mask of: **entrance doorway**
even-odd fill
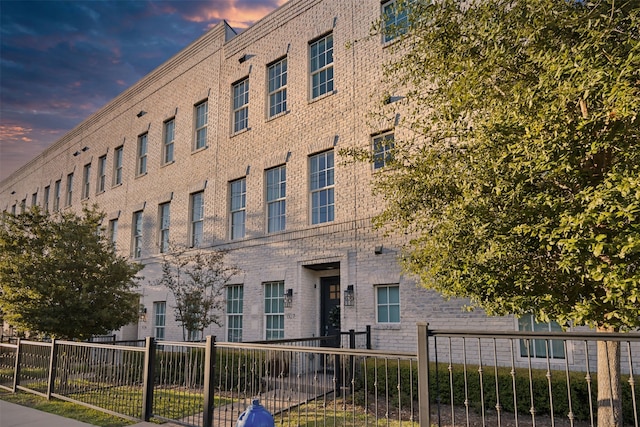
[[[323,336],[330,336],[334,335],[338,337],[334,345],[339,347],[340,337],[340,285],[340,276],[333,276],[331,277],[324,277],[320,279],[320,334]]]

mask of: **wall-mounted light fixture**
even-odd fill
[[[292,307],[293,295],[293,289],[289,288],[290,289],[287,289],[284,295],[284,307],[286,308],[290,308]]]
[[[85,152],[90,149],[88,148],[90,147],[84,146],[86,147],[83,147],[81,151],[84,152]]]
[[[352,284],[347,286],[347,288],[344,292],[344,306],[349,307],[353,306],[355,301],[355,295],[354,284],[353,286]]]
[[[137,112],[137,117],[139,118],[145,115],[147,113],[143,110],[141,110],[138,114]]]
[[[374,251],[375,254],[377,255],[382,254],[383,250],[383,245],[378,245],[380,246],[375,246]]]
[[[140,321],[145,322],[146,322],[146,320],[147,308],[143,305],[145,304],[140,304],[139,307],[139,317]]]

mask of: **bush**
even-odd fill
[[[480,373],[477,366],[467,365],[466,373],[463,365],[452,365],[449,372],[448,365],[430,363],[430,395],[432,403],[450,404],[452,397],[454,405],[464,406],[465,398],[465,388],[470,407],[479,412],[482,408],[483,396],[485,409],[495,410],[497,402],[496,387],[496,373],[493,367],[483,367],[482,388],[480,386]],[[389,399],[389,406],[396,407],[401,403],[405,408],[412,398],[417,401],[418,391],[417,364],[406,361],[388,361],[371,359],[366,364],[366,372],[358,374],[355,379],[356,399],[361,404],[364,400],[366,378],[368,398]],[[551,415],[551,403],[549,395],[549,381],[546,370],[531,370],[531,388],[529,384],[529,370],[522,368],[516,368],[512,377],[511,368],[497,368],[497,380],[501,407],[503,411],[514,413],[514,381],[517,407],[518,412],[529,414],[531,407],[531,390],[533,391],[533,403],[537,415]],[[571,408],[576,420],[590,420],[589,402],[593,403],[594,418],[597,413],[597,376],[592,373],[591,398],[589,400],[589,389],[584,372],[570,372],[569,377],[571,392]],[[566,417],[569,412],[569,402],[567,390],[567,378],[564,371],[551,371],[551,383],[553,411],[556,417]],[[623,420],[633,420],[632,390],[626,375],[621,378],[622,388]]]

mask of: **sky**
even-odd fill
[[[112,99],[191,43],[224,18],[238,33],[286,2],[285,0],[0,0],[0,180],[7,177]]]

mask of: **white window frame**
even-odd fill
[[[170,240],[170,212],[171,202],[166,202],[159,205],[159,253],[165,253],[169,251]]]
[[[50,211],[49,210],[50,188],[49,184],[47,187],[46,185],[44,189],[43,200],[43,210],[46,212]]]
[[[287,79],[288,75],[287,70],[287,56],[276,61],[267,67],[268,111],[268,117],[271,118],[287,112]]]
[[[310,99],[312,100],[324,96],[322,95],[333,93],[334,89],[334,85],[333,32],[312,41],[309,45],[309,64],[310,76],[309,80],[310,88]]]
[[[32,194],[31,203],[31,205],[32,207],[37,206],[37,197],[38,193],[36,192]]]
[[[113,182],[113,186],[121,185],[123,180],[123,146],[120,146],[114,149],[114,169]]]
[[[109,239],[110,241],[113,245],[115,247],[117,246],[118,230],[118,220],[119,219],[116,218],[109,220]]]
[[[137,176],[141,176],[147,174],[147,169],[148,161],[147,163],[148,145],[148,133],[144,133],[138,136],[137,153],[137,159],[136,172]]]
[[[284,314],[284,281],[273,281],[269,282],[263,282],[264,300],[264,339],[269,340],[280,339],[284,338],[285,325]]]
[[[66,189],[65,206],[67,207],[72,206],[73,196],[73,183],[74,173],[72,172],[67,175],[66,185]]]
[[[142,253],[143,224],[143,211],[141,210],[133,213],[132,222],[132,258],[140,258]]]
[[[229,182],[230,200],[230,240],[240,239],[244,237],[246,232],[246,177]]]
[[[106,172],[107,156],[103,155],[98,158],[98,171],[97,178],[96,193],[98,194],[104,192],[106,188]]]
[[[172,163],[175,161],[175,155],[174,151],[175,145],[175,116],[163,122],[163,136],[162,159],[162,164],[164,165]]]
[[[376,323],[381,324],[401,324],[401,309],[400,288],[399,284],[386,284],[384,285],[375,285],[376,317]],[[398,301],[390,301],[390,294],[389,290],[392,288],[397,289]],[[397,320],[391,318],[391,307],[397,307]],[[381,301],[380,294],[384,289],[386,293],[385,301]],[[381,320],[381,308],[385,308],[386,315],[385,318]]]
[[[549,344],[548,348],[550,353],[549,360],[561,362],[564,362],[567,357],[568,350],[565,352],[563,341],[559,340],[533,339],[535,340],[520,339],[519,346],[520,350],[518,354],[520,358],[525,359],[529,357],[533,360],[546,360],[547,356],[547,340]],[[534,332],[561,332],[563,328],[556,322],[537,322],[534,315],[527,314],[517,319],[517,323],[518,331]],[[562,355],[557,354],[558,350]]]
[[[227,320],[226,324],[227,326],[227,341],[232,342],[242,342],[243,322],[243,299],[244,287],[242,284],[228,285],[226,291]]]
[[[282,165],[277,167],[269,169],[265,171],[266,195],[267,232],[270,233],[282,231],[286,230],[286,165]]]
[[[383,43],[389,43],[406,33],[408,25],[408,13],[407,9],[413,0],[389,0],[381,3],[381,10],[383,25]],[[398,14],[398,8],[401,9]]]
[[[309,157],[310,206],[311,210],[310,214],[311,218],[311,224],[319,224],[335,221],[335,175],[334,150],[330,150],[313,155]]]
[[[82,199],[88,199],[90,196],[90,181],[91,163],[89,163],[84,166],[83,171],[83,182]]]
[[[154,338],[157,340],[164,340],[166,336],[165,334],[166,326],[166,301],[154,301],[153,304],[153,318]]]
[[[190,243],[191,247],[201,247],[204,236],[204,191],[199,191],[190,195]]]
[[[394,147],[394,131],[389,131],[372,136],[372,151],[373,169],[376,170],[384,168],[392,158],[392,151]]]
[[[207,146],[207,135],[208,113],[208,99],[199,103],[194,106],[194,151],[201,149]]]
[[[232,112],[233,132],[234,134],[242,131],[248,129],[249,97],[249,78],[246,77],[232,85]]]
[[[54,186],[54,194],[53,207],[53,211],[55,212],[59,211],[60,207],[61,193],[61,180],[56,180]]]

